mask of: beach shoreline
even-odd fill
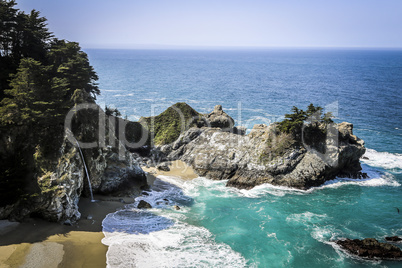
[[[124,205],[134,202],[134,198],[130,197],[115,197],[99,196],[95,195],[97,202],[93,202],[88,198],[80,198],[79,207],[81,215],[81,219],[77,222],[71,225],[64,225],[57,223],[49,222],[39,219],[30,218],[20,223],[15,223],[4,221],[6,228],[1,228],[0,237],[0,268],[13,267],[86,267],[90,266],[97,267],[106,267],[106,258],[107,246],[103,245],[101,241],[104,237],[102,230],[102,222],[106,215],[114,212],[124,207]]]
[[[90,198],[81,197],[78,205],[81,215],[81,219],[72,225],[64,225],[39,219],[30,218],[21,223],[6,221],[0,221],[0,268],[23,267],[106,267],[106,255],[108,247],[101,242],[104,237],[102,230],[102,221],[108,214],[124,208],[124,206],[134,202],[134,197],[116,197],[95,195],[94,197],[97,202],[91,202]],[[152,184],[156,177],[160,175],[180,177],[182,179],[189,180],[197,177],[192,168],[187,166],[184,162],[178,161],[170,162],[170,171],[160,171],[155,168],[143,168],[147,175],[148,184]]]

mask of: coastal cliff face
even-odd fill
[[[37,216],[50,221],[61,222],[74,222],[80,218],[78,202],[82,195],[89,196],[89,187],[83,161],[78,148],[69,138],[66,131],[59,141],[51,154],[43,155],[37,147],[31,162],[28,166],[29,177],[24,194],[16,201],[0,208],[0,219],[8,218],[19,220],[29,216]],[[125,150],[112,131],[108,131],[107,138],[116,141],[117,146],[96,147],[82,150],[88,171],[93,193],[119,195],[128,193],[135,194],[136,188],[139,192],[140,187],[147,185],[145,174],[135,160],[132,154]],[[96,110],[82,121],[78,118],[78,126],[74,131],[78,140],[83,139],[88,139],[87,133],[97,133],[98,124],[95,119],[85,120],[93,115],[99,116]],[[13,151],[11,139],[1,145],[7,147],[9,151]]]
[[[337,125],[327,136],[326,140],[313,146],[294,141],[290,135],[278,131],[276,123],[269,126],[263,125],[256,125],[248,135],[237,134],[239,131],[228,131],[226,126],[212,128],[208,127],[198,128],[192,128],[185,132],[172,144],[163,146],[159,149],[171,160],[179,159],[191,165],[199,175],[212,179],[221,180],[228,179],[227,186],[248,189],[264,183],[301,189],[306,189],[316,186],[322,185],[325,181],[333,179],[337,176],[345,176],[355,178],[362,177],[359,159],[365,152],[364,141],[353,135],[353,125],[345,122]]]

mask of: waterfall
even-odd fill
[[[93,193],[91,184],[89,175],[85,160],[81,149],[77,140],[75,140],[77,145],[80,152],[80,153],[84,167],[88,181],[89,188],[91,197],[91,202],[95,202],[94,198],[93,197]]]

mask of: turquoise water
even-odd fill
[[[370,175],[370,179],[358,181],[339,179],[306,192],[265,185],[247,191],[224,187],[225,183],[200,178],[186,182],[176,178],[164,177],[157,181],[149,196],[143,197],[155,207],[148,212],[139,212],[133,205],[104,219],[105,244],[110,245],[107,256],[109,267],[127,267],[135,263],[142,267],[332,267],[399,267],[398,262],[374,262],[355,259],[340,251],[332,241],[341,237],[355,238],[374,237],[381,240],[386,236],[402,234],[402,214],[398,214],[396,207],[402,208],[402,111],[400,107],[402,87],[402,51],[360,50],[290,50],[226,51],[90,50],[86,51],[100,78],[99,82],[102,94],[98,99],[98,104],[115,106],[131,119],[159,113],[175,102],[185,101],[201,112],[210,112],[215,104],[220,104],[240,124],[251,128],[254,123],[267,123],[278,120],[294,105],[305,108],[310,102],[326,107],[336,113],[338,121],[354,122],[354,133],[366,141],[368,160],[363,160],[363,171]],[[171,209],[176,203],[183,209],[176,211]]]

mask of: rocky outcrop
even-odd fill
[[[402,260],[402,250],[398,247],[394,245],[387,243],[382,243],[373,238],[367,238],[362,240],[356,239],[352,240],[350,239],[340,240],[336,241],[336,243],[349,253],[356,256],[363,258],[370,259],[393,260]]]
[[[386,242],[387,241],[394,242],[401,242],[402,240],[402,238],[401,238],[397,236],[394,236],[390,237],[385,237]]]
[[[217,128],[192,128],[185,132],[173,143],[159,148],[171,160],[179,159],[192,166],[199,175],[218,180],[228,179],[227,185],[247,189],[265,183],[301,189],[306,189],[316,186],[322,185],[325,181],[333,179],[337,176],[346,176],[354,178],[363,176],[359,160],[365,151],[364,142],[353,135],[353,125],[349,123],[341,123],[327,135],[325,142],[319,146],[320,150],[301,142],[294,141],[291,135],[279,132],[275,123],[269,126],[263,125],[256,125],[248,135],[240,135]]]
[[[148,145],[152,143],[159,146],[171,143],[175,141],[179,136],[181,132],[186,130],[193,126],[198,126],[198,124],[203,124],[202,115],[196,111],[186,103],[176,103],[167,109],[162,113],[156,116],[150,117],[141,117],[139,121],[145,129],[152,130],[154,131],[149,133]]]
[[[154,132],[150,134],[147,144],[153,143],[157,146],[162,146],[176,141],[180,134],[192,127],[207,127],[220,128],[226,131],[241,133],[245,131],[243,128],[234,128],[234,120],[226,113],[222,109],[222,105],[216,105],[213,112],[206,114],[201,114],[196,111],[186,103],[176,103],[159,115],[152,117],[142,117],[139,121],[145,129],[152,129]]]
[[[54,154],[48,156],[42,155],[37,151],[34,156],[35,166],[31,184],[36,188],[14,203],[0,208],[0,218],[10,218],[18,221],[29,216],[38,216],[50,221],[69,223],[78,220],[80,216],[78,201],[82,195],[89,196],[89,187],[82,159],[76,143],[73,142],[75,138],[67,137],[72,134],[68,130],[64,136],[61,145]],[[87,166],[92,189],[95,194],[129,195],[140,194],[140,188],[147,185],[146,176],[134,158],[132,154],[128,152],[118,140],[113,131],[109,131],[107,139],[116,141],[117,146],[107,146],[82,149],[85,162]],[[85,131],[98,134],[96,127],[97,123],[93,118],[75,130],[77,139],[86,138],[82,135]],[[98,110],[95,115],[98,116]]]
[[[217,105],[214,107],[214,111],[207,115],[205,116],[206,120],[205,121],[207,126],[215,128],[220,128],[229,130],[233,128],[234,126],[234,120],[226,113],[222,110],[222,106],[221,105]]]

